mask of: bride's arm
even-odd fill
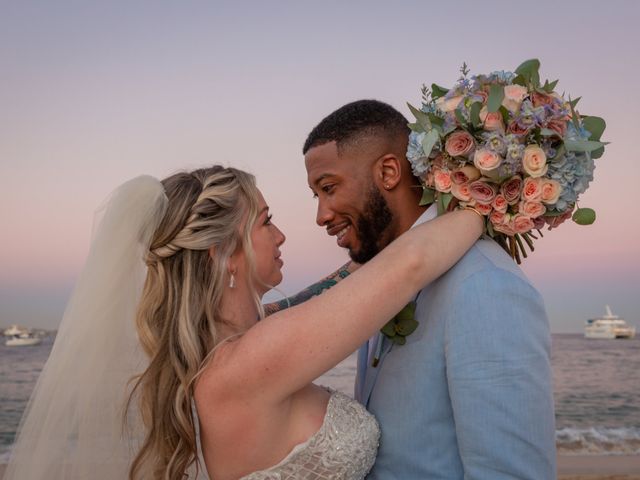
[[[317,282],[307,287],[296,294],[279,301],[267,304],[263,306],[266,315],[268,316],[283,310],[303,303],[315,296],[319,295],[324,291],[334,286],[356,270],[360,265],[350,261],[337,270],[331,274]]]
[[[395,240],[374,258],[330,290],[300,305],[275,314],[258,323],[231,347],[224,371],[225,389],[230,393],[264,401],[280,401],[309,383],[344,359],[380,328],[410,300],[414,294],[454,265],[479,237],[482,231],[483,223],[477,213],[467,210],[461,210],[444,215],[408,231]]]

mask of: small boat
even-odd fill
[[[585,331],[584,336],[587,338],[607,339],[628,338],[634,338],[636,331],[636,327],[627,324],[625,320],[613,314],[608,304],[605,308],[607,313],[602,317],[587,320],[585,324]]]
[[[42,339],[26,328],[16,325],[12,325],[2,333],[8,338],[4,341],[6,346],[34,346],[41,343]]]

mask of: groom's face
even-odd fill
[[[326,228],[328,234],[336,237],[338,246],[348,249],[350,257],[358,263],[364,263],[372,258],[393,239],[390,230],[393,217],[384,197],[373,180],[373,169],[376,158],[370,158],[364,153],[360,159],[358,153],[350,150],[339,153],[335,141],[309,149],[305,157],[305,163],[308,175],[308,183],[318,201],[316,221],[319,226]]]

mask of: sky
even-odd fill
[[[117,185],[142,173],[162,178],[177,171],[214,164],[232,165],[254,173],[280,228],[286,233],[283,292],[292,294],[343,264],[347,257],[315,222],[316,204],[307,185],[301,148],[307,134],[323,117],[347,102],[370,97],[390,103],[410,118],[406,103],[419,104],[421,84],[453,85],[464,60],[473,73],[515,69],[525,59],[540,58],[542,78],[559,79],[558,90],[581,98],[579,112],[604,117],[608,126],[603,139],[612,143],[597,163],[594,181],[579,203],[597,210],[596,224],[586,227],[568,223],[537,241],[535,252],[524,263],[522,268],[544,297],[553,332],[581,332],[584,320],[604,313],[604,305],[640,327],[640,219],[633,196],[640,181],[639,129],[640,95],[634,91],[640,71],[639,3],[634,1],[490,1],[476,2],[382,1],[268,1],[147,1],[127,2],[69,1],[49,2],[25,0],[0,4],[0,309],[0,326],[18,323],[33,327],[56,328],[88,250],[94,211]]]

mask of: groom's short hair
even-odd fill
[[[336,110],[323,119],[309,134],[303,146],[303,154],[307,153],[311,148],[335,141],[339,150],[345,145],[364,136],[386,136],[391,143],[399,137],[407,139],[410,132],[407,119],[398,111],[386,103],[375,100],[359,100],[345,105]]]

